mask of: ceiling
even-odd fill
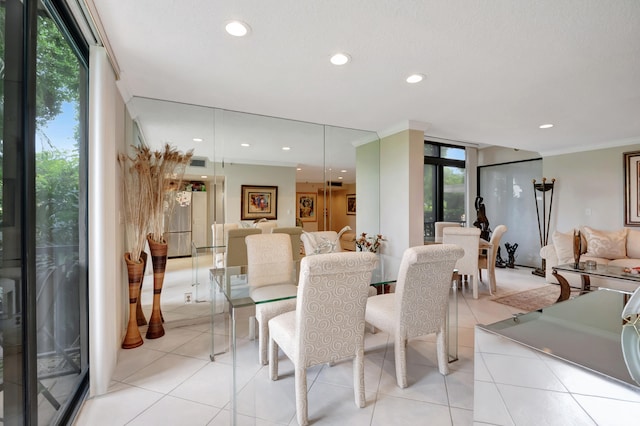
[[[409,120],[425,124],[427,136],[480,145],[496,145],[550,154],[640,143],[640,0],[538,0],[534,1],[438,0],[411,1],[383,0],[334,0],[314,1],[282,0],[210,1],[141,0],[133,1],[92,0],[120,74],[119,88],[127,96],[141,96],[378,132],[382,134]],[[238,19],[252,27],[248,37],[232,37],[223,30],[226,22]],[[329,63],[329,57],[340,50],[349,54],[353,60],[340,68]],[[407,84],[404,79],[415,72],[427,76],[418,84]],[[545,122],[554,124],[553,129],[539,129]]]

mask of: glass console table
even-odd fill
[[[291,283],[284,283],[260,287],[258,291],[252,291],[248,278],[248,266],[234,266],[223,268],[210,268],[209,275],[212,305],[211,326],[211,348],[210,359],[214,362],[216,356],[230,351],[232,363],[231,398],[231,416],[232,424],[236,424],[237,406],[236,398],[239,390],[237,386],[237,339],[236,330],[237,310],[241,308],[254,310],[248,314],[252,317],[255,313],[255,306],[264,303],[296,298],[297,294],[296,279],[298,275],[297,270],[299,262],[293,264],[293,274]],[[455,362],[458,358],[458,312],[457,291],[459,276],[455,270],[452,277],[452,282],[446,329],[446,343],[449,362]],[[214,340],[214,330],[216,311],[216,299],[219,292],[223,295],[229,306],[229,346],[221,351],[216,352]],[[379,293],[395,283],[401,259],[380,255],[380,261],[377,268],[373,272],[371,285],[380,288]]]
[[[200,285],[207,282],[207,277],[206,272],[202,276],[200,268],[206,266],[202,264],[203,254],[211,252],[213,256],[212,263],[215,267],[215,259],[217,251],[224,252],[227,246],[221,245],[217,245],[197,246],[193,241],[191,244],[192,280],[192,287],[195,287],[195,295],[194,302],[201,302],[206,301],[202,298],[207,294],[200,294]],[[208,271],[211,268],[207,267],[204,271]]]
[[[578,268],[574,268],[574,264],[564,264],[553,267],[553,275],[558,281],[561,287],[561,293],[557,301],[559,302],[570,298],[570,285],[563,275],[567,273],[572,274],[579,274],[581,278],[581,295],[591,291],[591,277],[596,277],[611,280],[616,280],[636,283],[640,286],[640,274],[635,274],[625,273],[622,267],[610,265],[599,264],[591,268],[587,267],[581,262]]]

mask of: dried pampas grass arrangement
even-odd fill
[[[175,191],[180,187],[185,170],[193,154],[192,149],[184,155],[174,148],[166,143],[162,151],[151,151],[147,146],[133,147],[134,156],[119,154],[118,159],[122,172],[122,191],[126,225],[127,249],[131,254],[131,258],[136,262],[140,260],[140,255],[144,249],[148,232],[154,242],[164,242],[163,236],[164,228],[163,217],[165,200],[167,192]]]
[[[139,263],[141,254],[145,246],[148,227],[149,207],[151,203],[151,198],[149,189],[151,185],[150,174],[148,169],[149,161],[142,152],[137,151],[134,157],[119,153],[118,160],[122,174],[122,198],[123,202],[126,231],[126,239],[127,249],[133,262]]]
[[[167,193],[172,193],[177,191],[181,186],[186,167],[193,155],[193,150],[189,150],[187,153],[183,154],[166,143],[162,151],[154,151],[150,157],[150,176],[151,184],[150,191],[151,197],[149,213],[150,213],[149,221],[150,235],[153,241],[161,243],[165,242],[163,237],[164,229],[164,209]],[[140,148],[144,153],[148,152],[148,148]]]

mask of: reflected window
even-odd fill
[[[424,219],[424,241],[435,241],[435,222],[444,221],[465,223],[466,178],[465,163],[466,156],[464,148],[426,141],[424,149]]]

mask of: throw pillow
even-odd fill
[[[628,229],[627,234],[627,245],[626,249],[628,257],[634,259],[640,259],[640,231]]]
[[[573,233],[563,233],[556,231],[552,235],[552,239],[558,260],[559,264],[574,263],[573,250]]]
[[[582,228],[587,241],[587,251],[586,256],[610,259],[618,259],[626,257],[626,240],[627,230],[623,229],[619,231],[603,231],[595,230],[586,226]]]

